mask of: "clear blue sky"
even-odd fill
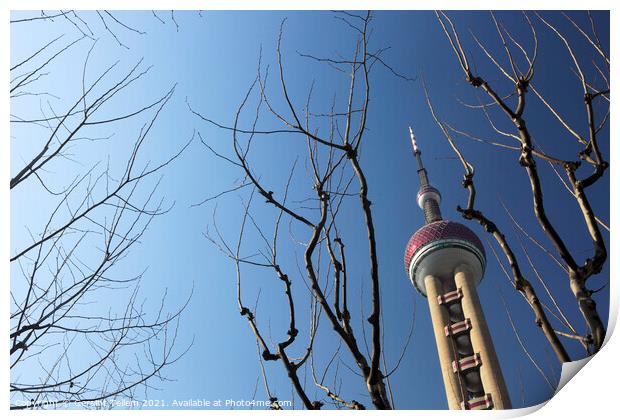
[[[401,80],[379,65],[373,69],[368,128],[362,154],[376,223],[385,330],[385,348],[388,365],[393,366],[399,356],[415,312],[414,336],[398,370],[390,379],[397,409],[447,408],[427,305],[409,284],[401,259],[408,239],[424,222],[415,202],[417,180],[407,130],[409,124],[416,132],[432,183],[442,191],[444,217],[461,221],[455,205],[465,205],[466,193],[461,187],[462,168],[428,112],[420,82],[424,77],[438,113],[455,127],[487,139],[499,140],[479,111],[466,109],[459,102],[477,103],[475,91],[467,84],[434,14],[426,11],[375,12],[371,44],[376,48],[391,46],[383,57],[396,71],[417,78],[413,83]],[[196,129],[215,150],[231,156],[231,134],[203,122],[190,113],[186,105],[223,124],[231,125],[238,105],[254,78],[261,45],[264,65],[272,65],[271,87],[275,86],[275,48],[280,21],[287,17],[283,42],[284,64],[293,102],[301,107],[314,79],[313,112],[328,112],[334,93],[340,110],[346,105],[347,76],[298,55],[297,51],[323,56],[351,54],[356,35],[329,12],[175,12],[179,30],[163,11],[164,25],[149,12],[118,12],[118,17],[147,34],[116,30],[127,49],[120,46],[102,27],[88,67],[91,81],[97,70],[118,60],[121,72],[143,57],[145,66],[154,66],[141,82],[103,114],[136,108],[163,95],[176,82],[177,90],[157,122],[142,159],[159,163],[184,144]],[[237,309],[234,264],[202,235],[212,223],[215,201],[196,208],[190,205],[230,188],[243,174],[195,141],[175,163],[166,169],[158,192],[176,205],[171,212],[155,220],[141,242],[118,267],[118,275],[132,275],[148,267],[143,280],[143,296],[156,304],[164,288],[168,289],[170,307],[181,304],[194,286],[193,300],[182,317],[180,347],[194,339],[192,350],[165,373],[175,381],[155,384],[148,397],[164,399],[251,399],[260,372],[254,336]],[[479,292],[514,406],[529,406],[548,399],[553,391],[524,355],[509,324],[497,290],[505,297],[518,329],[532,355],[553,381],[559,380],[560,368],[524,300],[512,289],[487,246],[487,270]],[[502,198],[526,229],[545,242],[533,215],[528,180],[514,153],[460,139],[464,152],[476,167],[477,206],[500,224],[521,259],[522,269],[543,297],[543,293],[520,250],[519,240],[499,202]],[[534,82],[583,133],[586,129],[579,85],[561,43],[539,22],[535,22],[541,43]],[[285,179],[296,156],[301,156],[291,192],[291,200],[302,200],[312,195],[307,175],[305,142],[295,136],[262,136],[255,142],[249,159],[265,184],[278,195],[283,191]],[[367,258],[358,200],[353,196],[340,223],[351,269],[354,327],[361,338],[361,320],[369,315]],[[574,202],[545,163],[540,163],[548,212],[578,258],[586,258],[593,248]],[[244,299],[251,305],[260,289],[257,317],[265,332],[269,328],[274,342],[285,336],[288,319],[281,285],[270,271],[244,270]],[[51,95],[40,99],[43,109],[49,104],[60,110],[80,94],[82,63],[93,42],[85,39],[52,64],[50,76],[40,82]],[[12,194],[12,252],[30,240],[25,225],[36,231],[54,199],[34,183]],[[452,13],[479,72],[506,93],[506,81],[472,43],[469,28],[496,49],[500,45],[488,12]],[[44,42],[64,33],[63,43],[81,36],[69,22],[12,24],[11,59],[14,64],[38,49]],[[578,148],[540,103],[532,99],[525,114],[536,142],[548,152],[572,159]],[[89,163],[112,156],[112,165],[120,164],[141,125],[141,119],[107,127],[103,135],[119,132],[107,141],[77,144],[75,154]],[[542,253],[532,249],[532,257],[577,328],[584,328],[563,273]],[[247,188],[217,200],[217,224],[228,241],[235,242],[242,216],[241,198],[248,199]],[[300,301],[300,325],[307,323],[307,292],[295,262],[304,249],[290,242],[287,220],[281,255]],[[12,126],[12,173],[39,146],[35,130]],[[355,365],[342,349],[341,396],[371,405],[361,379],[344,365]],[[325,366],[338,341],[324,319],[315,346],[317,367]],[[280,362],[268,362],[270,387],[280,400],[290,400],[292,389]],[[575,40],[576,54],[593,75],[590,63],[596,53],[586,45],[566,20],[556,14],[546,14]],[[609,176],[591,190],[593,204],[600,218],[609,222]],[[503,12],[497,15],[531,49],[528,29],[519,13]],[[277,213],[257,199],[252,211],[259,223],[270,233]],[[82,165],[68,161],[50,175],[58,185],[66,185]],[[34,117],[41,113],[31,98],[12,102],[11,114]],[[594,13],[603,45],[609,45],[609,13]],[[599,311],[606,321],[609,297],[607,288],[597,295]],[[262,246],[254,231],[243,248],[248,256]],[[593,289],[607,284],[609,278],[608,268],[591,280]],[[307,324],[292,350],[301,353],[306,345]],[[308,370],[307,388],[311,397],[323,398],[322,391],[315,388]],[[600,132],[602,152],[609,157],[609,130]],[[277,122],[265,114],[259,128],[278,128]],[[293,226],[290,233],[303,242],[309,231]],[[564,341],[574,358],[584,351],[572,341]],[[467,222],[486,244],[490,237],[474,223]],[[282,109],[282,99],[278,89],[270,89],[275,104]],[[253,119],[251,111],[242,116],[240,125],[248,127]],[[588,27],[585,14],[573,14],[581,25]],[[12,265],[13,288],[20,271]],[[266,397],[260,382],[256,398]],[[366,297],[363,309],[359,305],[361,292]],[[12,18],[33,14],[14,12]],[[83,12],[96,25],[97,17]],[[302,210],[315,219],[316,211]],[[109,302],[97,302],[104,309]]]

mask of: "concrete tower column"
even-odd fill
[[[438,302],[438,297],[444,293],[441,279],[432,275],[428,275],[424,278],[427,293],[428,301],[436,343],[449,409],[453,410],[457,410],[461,409],[461,404],[466,393],[463,385],[459,379],[458,375],[453,372],[452,365],[454,358],[454,352],[452,346],[451,338],[446,336],[444,332],[444,326],[449,325],[450,321],[447,312]]]
[[[479,353],[481,359],[480,374],[484,389],[487,394],[491,394],[494,409],[510,409],[511,405],[508,392],[502,375],[500,367],[486,321],[478,296],[471,272],[467,265],[459,265],[455,270],[454,278],[456,287],[461,289],[463,296],[461,301],[463,313],[465,317],[470,319],[472,326],[470,333],[470,337],[474,351]]]

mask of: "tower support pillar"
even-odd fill
[[[427,275],[424,280],[436,343],[442,375],[445,387],[448,404],[450,410],[457,410],[461,409],[463,399],[466,394],[465,389],[458,376],[453,370],[452,365],[454,351],[451,340],[444,332],[444,327],[450,324],[450,321],[446,309],[439,304],[438,297],[444,294],[442,282],[440,278],[432,275]]]
[[[471,320],[472,328],[470,332],[471,343],[475,351],[479,354],[481,359],[480,376],[486,393],[491,394],[494,409],[510,409],[511,405],[509,397],[502,373],[479,299],[470,269],[465,265],[460,265],[455,270],[454,279],[456,287],[461,289],[463,296],[461,301],[463,313],[465,317]]]

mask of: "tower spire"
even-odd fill
[[[409,127],[409,131],[414,154],[417,162],[417,171],[420,184],[420,188],[417,195],[417,202],[419,206],[424,212],[426,224],[442,220],[442,217],[439,205],[441,201],[441,195],[439,191],[430,184],[427,172],[423,164],[421,156],[421,151],[417,143],[416,138],[410,125]]]
[[[418,146],[416,140],[415,136],[410,125],[409,127],[409,131],[414,153],[417,163],[417,170],[420,181],[420,185],[423,186],[429,185],[428,175],[422,161],[421,156],[421,151]]]

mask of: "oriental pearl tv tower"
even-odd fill
[[[409,278],[414,286],[428,301],[442,374],[449,408],[468,410],[491,409],[511,409],[508,393],[476,289],[484,274],[486,260],[484,247],[475,233],[460,223],[442,219],[439,205],[441,200],[440,192],[430,184],[413,131],[409,128],[420,184],[416,202],[424,213],[426,224],[411,236],[405,251],[404,262]]]

